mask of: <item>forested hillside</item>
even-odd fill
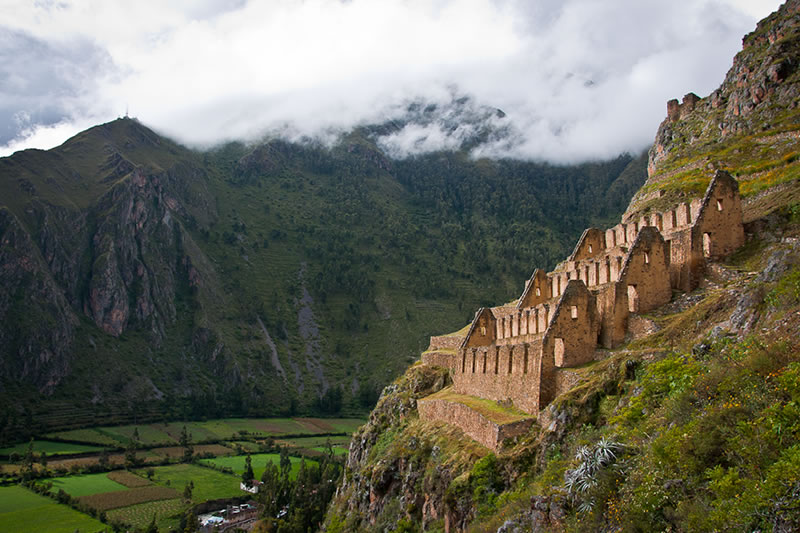
[[[354,412],[371,407],[379,390],[405,368],[434,332],[461,327],[480,303],[511,298],[533,265],[553,265],[586,225],[601,225],[618,217],[630,196],[645,179],[645,157],[621,156],[613,161],[564,167],[507,160],[472,160],[465,151],[435,153],[404,159],[391,159],[378,147],[369,128],[353,131],[332,147],[272,139],[256,145],[232,143],[207,151],[192,151],[156,134],[134,119],[125,118],[87,130],[51,151],[27,150],[0,160],[0,267],[5,285],[0,295],[0,367],[3,435],[10,440],[49,427],[118,422],[144,418]]]

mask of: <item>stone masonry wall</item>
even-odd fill
[[[470,348],[460,351],[453,374],[454,389],[456,393],[476,396],[500,402],[512,401],[519,409],[531,413],[538,413],[539,405],[538,394],[540,379],[541,342],[538,343]]]
[[[430,337],[430,342],[428,350],[431,351],[441,349],[448,349],[457,350],[463,340],[463,337],[455,335],[446,335],[444,336],[434,336]]]
[[[436,366],[444,368],[455,369],[456,365],[457,354],[453,350],[452,352],[434,351],[428,351],[423,353],[421,359],[423,363],[429,366]]]
[[[451,368],[456,393],[503,402],[511,401],[519,409],[535,415],[569,385],[575,375],[562,370],[589,362],[598,344],[610,349],[622,342],[627,332],[629,313],[646,312],[670,301],[673,289],[688,291],[696,287],[704,273],[706,262],[730,254],[744,243],[741,207],[737,181],[725,172],[719,171],[712,180],[704,196],[659,213],[650,213],[635,220],[626,220],[605,231],[590,228],[585,231],[569,258],[549,273],[536,269],[516,305],[480,309],[454,356],[449,350],[462,337],[433,337],[431,343],[432,350],[422,356],[424,363]],[[498,441],[497,427],[464,405],[443,401],[425,403],[420,400],[420,416],[449,421],[477,440],[494,449]],[[693,95],[688,95],[677,111],[681,113],[695,105]]]
[[[525,434],[533,423],[533,419],[528,419],[509,424],[499,425],[486,418],[476,411],[462,404],[439,399],[420,399],[417,404],[421,418],[431,421],[435,420],[442,421],[460,428],[466,434],[481,444],[494,451],[498,450],[504,439]]]

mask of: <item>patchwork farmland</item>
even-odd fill
[[[268,460],[279,466],[281,448],[288,450],[292,464],[291,479],[295,477],[304,455],[307,465],[315,464],[314,457],[321,457],[330,442],[335,455],[346,449],[351,433],[364,421],[356,419],[315,419],[309,418],[243,419],[232,418],[209,421],[176,422],[76,429],[42,435],[32,441],[8,445],[0,450],[0,476],[6,483],[23,482],[19,485],[0,488],[0,531],[110,531],[114,528],[146,528],[154,518],[159,530],[176,529],[185,513],[195,506],[208,501],[242,501],[250,496],[239,487],[247,453],[251,456],[255,477],[260,479]],[[29,509],[37,509],[35,520],[28,520],[21,530],[17,524],[20,512],[28,516]]]

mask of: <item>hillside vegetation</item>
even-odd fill
[[[91,425],[205,417],[361,413],[373,406],[379,390],[410,363],[433,332],[461,327],[477,304],[505,297],[527,277],[531,256],[541,264],[554,264],[586,224],[600,224],[619,216],[626,199],[644,180],[645,159],[622,156],[610,162],[564,167],[514,161],[473,160],[464,152],[439,153],[393,161],[378,148],[369,129],[352,132],[333,147],[269,140],[256,145],[230,144],[205,152],[191,151],[164,138],[133,119],[125,118],[87,130],[51,151],[28,150],[0,159],[0,268],[5,283],[0,298],[0,434],[9,441],[52,430]]]
[[[434,393],[448,394],[448,370],[417,363],[385,390],[368,423],[354,436],[342,485],[327,515],[326,531],[496,531],[500,533],[531,531],[797,531],[800,527],[800,409],[800,189],[796,165],[797,131],[798,52],[795,43],[800,21],[800,1],[790,0],[747,37],[723,86],[707,98],[687,104],[662,124],[650,153],[648,182],[635,196],[622,220],[633,220],[651,210],[664,208],[702,193],[716,168],[728,168],[741,182],[747,244],[721,262],[710,264],[698,289],[686,294],[675,293],[670,303],[637,320],[622,347],[596,351],[595,360],[575,370],[576,384],[539,413],[536,424],[523,436],[506,440],[496,455],[450,425],[420,420],[415,401]]]

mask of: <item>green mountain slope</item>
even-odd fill
[[[635,319],[625,344],[614,350],[597,352],[595,360],[575,369],[573,386],[539,413],[537,423],[524,435],[507,439],[496,456],[452,425],[420,419],[416,400],[449,388],[449,370],[417,362],[385,390],[367,423],[354,435],[343,482],[328,512],[325,531],[467,531],[471,532],[650,531],[797,531],[800,527],[800,409],[800,343],[800,183],[794,155],[798,146],[796,117],[800,56],[794,42],[800,28],[800,0],[790,0],[749,35],[723,85],[708,98],[673,104],[650,152],[648,182],[635,195],[622,220],[633,220],[650,210],[661,209],[701,193],[716,169],[724,166],[738,177],[742,191],[747,243],[731,256],[710,265],[700,286],[689,294],[674,294],[671,303]],[[509,411],[507,403],[484,401],[483,411]]]
[[[229,144],[207,152],[189,151],[127,117],[86,131],[50,151],[28,150],[0,159],[0,268],[5,286],[0,293],[0,401],[6,409],[0,423],[7,439],[48,428],[129,421],[139,418],[354,411],[371,407],[380,388],[406,368],[434,332],[461,327],[477,304],[510,297],[529,272],[530,258],[552,265],[585,226],[614,220],[644,178],[646,159],[623,156],[613,161],[565,167],[515,161],[472,160],[465,152],[438,153],[402,160],[389,159],[375,144],[369,129],[352,132],[332,148],[274,140],[257,145]]]

